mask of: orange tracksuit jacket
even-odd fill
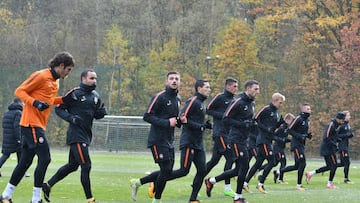
[[[62,104],[62,97],[56,97],[59,87],[59,80],[54,78],[51,73],[50,68],[46,68],[35,72],[30,75],[15,91],[15,96],[22,100],[25,104],[20,122],[20,125],[26,127],[39,127],[45,130],[51,111],[53,104]],[[51,106],[43,111],[39,111],[37,108],[32,105],[35,100],[43,101],[49,104]]]

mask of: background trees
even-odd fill
[[[315,155],[322,136],[323,127],[338,111],[347,109],[351,111],[353,116],[352,127],[357,130],[359,123],[359,60],[360,56],[359,17],[359,2],[348,0],[286,0],[241,0],[218,1],[214,0],[126,0],[110,1],[90,0],[62,1],[37,0],[27,1],[1,0],[0,5],[0,78],[2,82],[0,88],[3,93],[0,97],[1,114],[12,99],[14,90],[31,72],[47,65],[47,60],[59,51],[67,50],[75,56],[77,66],[72,75],[61,84],[61,93],[79,83],[78,77],[83,68],[94,68],[98,73],[99,80],[98,89],[110,113],[116,115],[142,115],[151,96],[164,87],[164,76],[168,70],[178,70],[182,75],[181,95],[184,100],[193,94],[193,84],[196,79],[203,78],[209,79],[213,87],[213,95],[222,90],[224,81],[227,76],[233,76],[243,82],[248,79],[258,79],[261,83],[261,95],[257,102],[257,109],[268,103],[273,92],[281,92],[287,97],[285,107],[281,113],[291,112],[297,114],[300,103],[309,102],[313,105],[312,130],[316,135],[309,146],[314,148]],[[54,115],[50,120],[48,133],[56,144],[61,145],[64,124]]]

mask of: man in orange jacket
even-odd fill
[[[0,201],[4,203],[12,202],[12,195],[16,187],[20,182],[26,171],[30,166],[35,155],[38,157],[38,162],[34,174],[34,183],[33,194],[31,202],[34,203],[38,203],[42,202],[41,197],[42,184],[44,179],[47,168],[51,160],[49,147],[47,138],[45,134],[46,127],[51,111],[51,107],[55,104],[61,104],[65,100],[70,99],[66,97],[57,97],[59,86],[59,78],[64,78],[69,75],[74,66],[74,60],[71,54],[67,52],[61,52],[57,54],[50,60],[47,68],[33,72],[15,91],[15,95],[25,103],[23,113],[20,120],[21,132],[23,137],[22,150],[22,156],[18,164],[15,168],[9,182],[0,197]]]

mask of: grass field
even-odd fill
[[[338,169],[334,181],[337,187],[335,190],[329,190],[325,188],[329,173],[315,175],[311,180],[310,184],[306,184],[304,179],[303,183],[307,190],[299,191],[294,190],[296,183],[296,172],[292,172],[285,174],[285,180],[290,184],[282,185],[273,183],[273,176],[271,172],[265,185],[269,193],[265,195],[258,192],[255,188],[258,180],[252,179],[250,183],[250,187],[253,193],[244,193],[244,197],[251,203],[266,202],[289,202],[293,203],[300,202],[314,202],[318,203],[329,202],[359,202],[360,180],[360,163],[354,160],[351,165],[350,174],[350,179],[355,183],[351,185],[343,183],[343,168]],[[130,178],[139,178],[145,175],[146,172],[158,169],[157,165],[153,163],[150,153],[129,153],[91,152],[93,166],[91,174],[92,188],[94,196],[102,203],[120,203],[133,202],[131,198],[129,183]],[[53,203],[85,203],[85,197],[80,182],[80,175],[79,170],[70,175],[52,188],[51,199]],[[191,192],[191,187],[192,179],[195,173],[195,168],[192,167],[190,174],[186,177],[168,182],[162,198],[163,203],[181,202],[186,203]],[[18,186],[13,196],[14,203],[25,203],[30,201],[32,195],[33,175],[29,178],[24,178]],[[199,199],[206,203],[212,203],[233,202],[232,198],[226,197],[223,194],[224,183],[222,182],[216,184],[213,190],[211,199],[206,196],[204,184],[199,194]],[[67,161],[67,151],[63,150],[52,150],[52,161],[49,167],[46,175],[46,179],[53,175],[57,169]],[[12,156],[4,165],[1,170],[2,176],[0,179],[0,192],[2,192],[9,179],[16,162],[15,156]],[[137,203],[152,202],[147,196],[147,190],[148,186],[145,185],[139,188]],[[308,160],[306,171],[315,169],[323,165],[324,161],[320,159],[318,160]],[[220,174],[225,160],[222,160],[209,175],[212,176]],[[34,170],[36,159],[34,159],[34,163],[28,171],[32,174]],[[176,158],[175,169],[179,168],[179,160]],[[234,190],[236,185],[235,179],[232,179],[232,186]],[[289,159],[287,164],[293,164],[293,160]]]

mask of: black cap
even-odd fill
[[[336,118],[339,119],[344,120],[346,115],[345,114],[344,112],[339,112],[336,114]]]

